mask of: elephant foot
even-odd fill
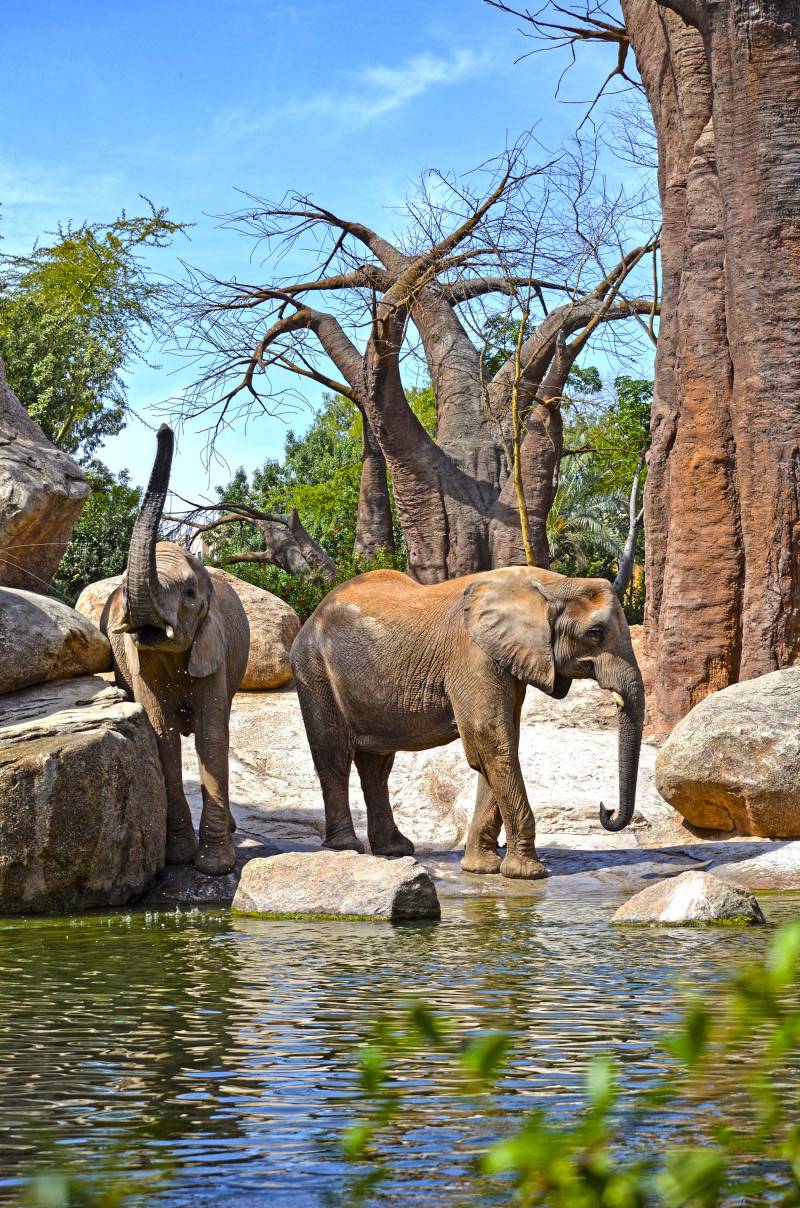
[[[195,868],[208,875],[223,875],[232,871],[236,863],[236,850],[230,836],[218,843],[201,843],[194,859]]]
[[[501,870],[502,858],[496,850],[476,848],[478,849],[466,850],[460,866],[464,872],[479,874],[496,874]]]
[[[397,829],[395,832],[385,840],[376,839],[374,843],[370,843],[372,855],[386,858],[410,856],[415,854],[414,844]]]
[[[322,844],[322,848],[333,850],[349,850],[357,852],[359,854],[364,854],[365,850],[365,846],[357,837],[354,831],[342,831],[329,836],[327,834]]]
[[[172,865],[189,864],[193,862],[197,851],[198,845],[193,827],[189,826],[176,831],[167,831],[166,852],[166,863]]]
[[[500,872],[502,876],[511,879],[529,879],[533,880],[545,878],[549,875],[547,870],[540,860],[535,856],[524,856],[509,852],[500,865]]]

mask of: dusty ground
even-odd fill
[[[567,698],[559,703],[530,688],[523,713],[520,755],[528,793],[536,817],[539,852],[552,873],[548,881],[532,883],[462,874],[458,861],[474,800],[475,774],[467,766],[460,743],[426,752],[398,754],[389,785],[398,825],[415,842],[418,856],[435,875],[441,896],[534,896],[543,893],[577,893],[604,888],[614,895],[636,891],[649,882],[693,868],[709,868],[719,875],[751,888],[800,889],[800,844],[742,839],[707,841],[687,831],[679,815],[657,794],[654,782],[655,744],[646,740],[642,747],[637,810],[632,826],[616,836],[601,829],[598,816],[599,803],[616,804],[617,753],[616,709],[609,695],[590,682],[576,682]],[[324,831],[323,805],[293,688],[236,696],[231,725],[231,798],[242,859],[279,850],[311,850],[319,847]],[[186,869],[171,873],[153,901],[183,896],[199,901],[231,898],[237,877],[200,878]],[[184,744],[184,776],[192,807],[199,817],[200,799],[196,760],[191,738]],[[356,772],[351,779],[352,811],[357,832],[366,840],[366,818]]]

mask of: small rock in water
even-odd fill
[[[723,923],[762,924],[765,919],[753,893],[725,883],[709,873],[698,871],[689,871],[677,876],[648,887],[635,895],[617,910],[611,921],[620,924],[650,924],[683,925]]]
[[[440,907],[433,881],[425,868],[410,856],[392,860],[346,851],[323,850],[318,852],[293,852],[250,861],[245,865],[233,904],[235,913],[293,916],[297,915],[397,920],[440,918]]]

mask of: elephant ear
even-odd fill
[[[473,582],[464,593],[464,611],[466,627],[470,637],[487,654],[516,678],[552,695],[556,679],[551,640],[551,628],[548,600],[525,568],[509,568],[502,572],[493,572]]]
[[[212,595],[208,612],[198,628],[192,646],[188,666],[189,675],[193,678],[205,678],[217,672],[223,664],[225,653],[225,644],[224,633],[212,591]]]

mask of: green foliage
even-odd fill
[[[106,437],[117,433],[123,428],[126,399],[123,371],[141,353],[144,336],[157,329],[164,287],[150,279],[142,251],[166,246],[184,226],[169,219],[165,208],[157,209],[148,201],[149,212],[131,218],[124,212],[112,222],[59,227],[53,243],[35,247],[28,256],[0,256],[0,353],[5,363],[8,383],[47,435],[58,446],[86,460]]]
[[[586,1066],[584,1109],[567,1125],[539,1110],[529,1112],[489,1144],[473,1163],[470,1203],[493,1202],[499,1194],[521,1206],[546,1205],[550,1208],[644,1208],[649,1205],[710,1207],[734,1203],[800,1204],[800,1125],[797,1121],[797,1088],[786,1089],[774,1073],[800,1052],[800,923],[779,929],[766,960],[736,971],[712,999],[689,998],[679,1015],[675,1030],[666,1040],[663,1071],[655,1084],[623,1103],[616,1064],[608,1057],[597,1058]],[[357,1170],[351,1183],[350,1203],[364,1203],[373,1188],[392,1174],[380,1151],[383,1136],[401,1134],[408,1162],[414,1160],[413,1112],[405,1113],[405,1086],[418,1096],[419,1085],[405,1081],[405,1060],[420,1050],[436,1053],[438,1070],[446,1061],[448,1082],[475,1112],[492,1119],[492,1090],[508,1054],[508,1038],[500,1033],[479,1033],[464,1040],[458,1029],[417,1002],[408,1009],[401,1023],[378,1018],[359,1062],[365,1112],[341,1137],[342,1152]],[[725,1124],[724,1098],[733,1070],[737,1087],[746,1088],[749,1106],[735,1128]],[[647,1123],[664,1138],[657,1151],[630,1152],[618,1144]],[[453,1151],[459,1150],[458,1125],[465,1115],[462,1104],[451,1123]]]
[[[627,525],[627,499],[619,492],[609,491],[602,473],[593,458],[573,456],[562,460],[558,487],[547,522],[547,537],[555,569],[565,574],[590,575],[610,574],[621,556]]]
[[[95,581],[124,571],[132,532],[142,492],[131,485],[126,471],[116,477],[101,462],[93,461],[88,468],[91,493],[78,520],[51,587],[52,593],[73,604],[84,587]]]
[[[614,380],[612,394],[605,393],[598,369],[574,367],[567,381],[564,414],[564,445],[567,452],[561,463],[559,486],[548,521],[548,537],[555,568],[562,573],[614,579],[628,531],[628,511],[631,486],[643,452],[650,446],[650,413],[653,384],[650,380],[619,376]],[[624,600],[626,616],[631,623],[642,621],[644,606],[644,580],[640,570],[634,574]],[[640,529],[637,560],[641,565],[644,555],[644,533]],[[639,507],[646,475],[646,467],[640,477]]]

